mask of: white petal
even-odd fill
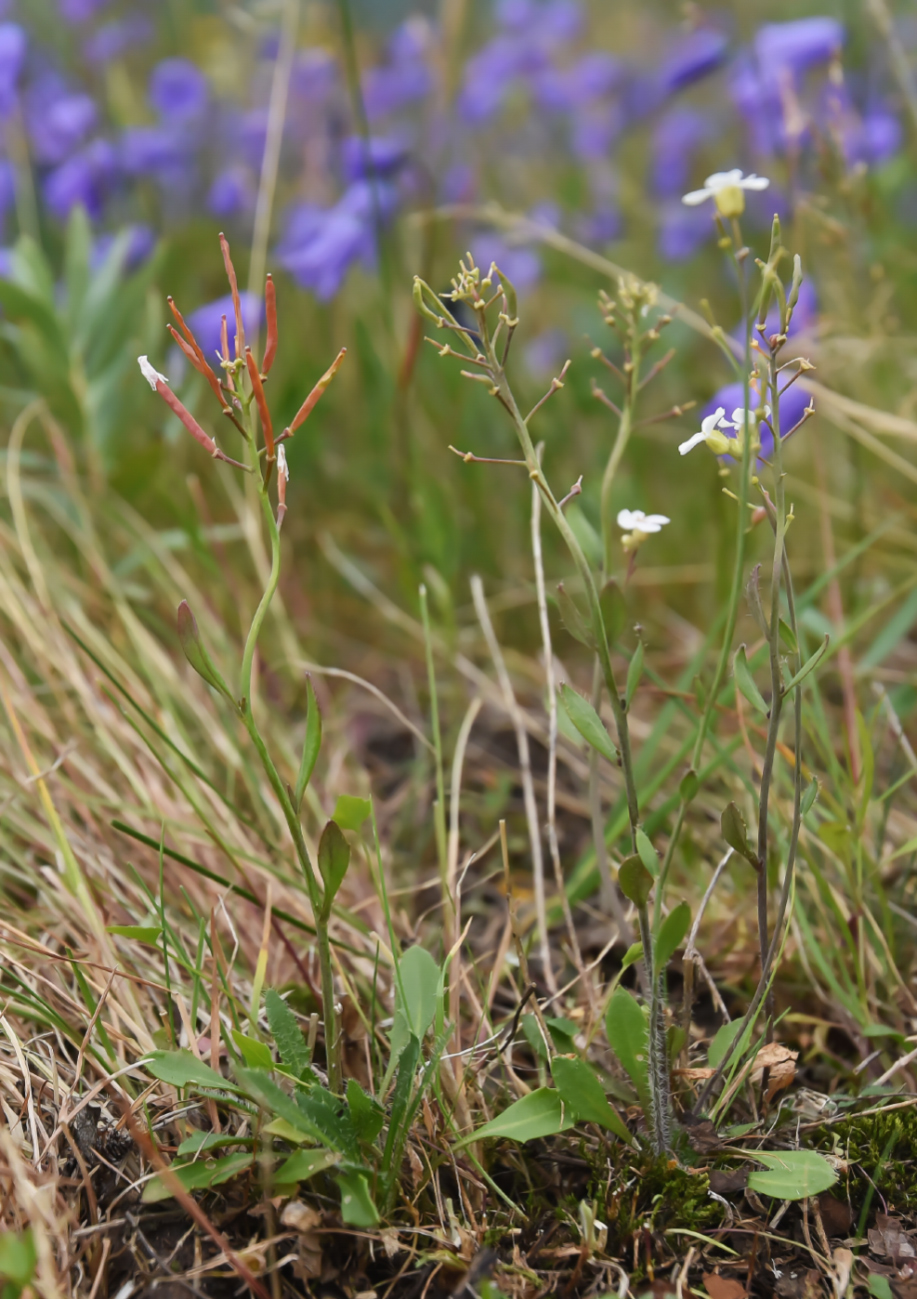
[[[688,453],[696,446],[706,441],[704,432],[698,432],[685,442],[679,445],[679,452],[682,456]]]
[[[643,516],[641,511],[632,511],[628,509],[622,509],[617,516],[617,525],[626,531],[631,530],[638,525]]]
[[[712,196],[712,191],[706,188],[694,191],[683,196],[682,203],[686,205],[693,206],[700,204]]]
[[[705,179],[705,187],[714,193],[722,189],[740,184],[742,179],[742,174],[741,169],[733,169],[729,171],[721,173],[715,173]]]
[[[154,367],[150,364],[146,355],[138,357],[138,362],[143,376],[147,381],[152,389],[156,391],[157,382],[169,383],[166,377],[154,369]]]
[[[661,530],[661,527],[671,522],[668,517],[657,514],[653,514],[646,517],[642,526],[645,529],[652,527],[655,532]]]
[[[719,426],[725,414],[725,409],[720,406],[717,410],[702,420],[702,431],[701,436],[706,436]]]
[[[740,187],[749,190],[762,191],[768,188],[770,183],[769,179],[752,174],[740,181]]]
[[[277,449],[277,460],[278,474],[282,474],[287,483],[290,477],[285,448],[282,444]]]

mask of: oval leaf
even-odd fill
[[[633,1083],[644,1109],[648,1108],[649,1092],[647,1062],[648,1035],[646,1018],[643,1011],[631,994],[618,985],[609,1003],[605,1023],[609,1045]]]
[[[749,1175],[748,1184],[752,1190],[781,1200],[801,1200],[818,1195],[832,1186],[837,1179],[837,1173],[824,1156],[813,1150],[795,1150],[782,1152],[770,1152],[756,1151],[753,1156],[755,1160],[766,1165],[768,1172],[754,1171]]]
[[[234,1083],[226,1079],[192,1054],[188,1049],[176,1051],[156,1051],[145,1060],[146,1067],[153,1076],[176,1087],[196,1086],[232,1091],[240,1090]]]
[[[504,1112],[475,1131],[462,1138],[457,1144],[461,1145],[474,1141],[491,1138],[506,1138],[520,1142],[524,1142],[558,1133],[572,1126],[574,1118],[568,1107],[564,1106],[560,1092],[555,1089],[539,1088],[511,1104]]]
[[[172,1166],[170,1172],[185,1190],[206,1189],[226,1181],[252,1166],[253,1158],[251,1151],[247,1151],[212,1160],[200,1160],[180,1167]],[[156,1203],[171,1198],[174,1193],[158,1174],[145,1186],[141,1199],[144,1204]]]
[[[617,763],[617,752],[605,727],[593,706],[568,684],[561,684],[559,692],[561,701],[565,711],[571,722],[583,739],[610,762]]]
[[[611,1131],[627,1144],[636,1145],[635,1140],[607,1099],[602,1085],[589,1065],[581,1059],[572,1059],[568,1056],[555,1056],[551,1067],[553,1078],[563,1101],[571,1110],[578,1121],[595,1123]]]
[[[588,623],[583,617],[574,601],[561,582],[557,587],[557,596],[558,606],[562,622],[567,631],[576,639],[588,648],[595,652],[597,648],[596,640]]]
[[[769,708],[755,683],[747,662],[745,645],[743,644],[737,650],[734,657],[734,674],[737,686],[745,698],[759,711],[766,716],[769,714]]]
[[[691,918],[690,909],[686,903],[682,902],[670,912],[661,926],[655,942],[654,961],[654,971],[658,973],[664,971],[669,961],[687,934]]]
[[[341,1158],[340,1153],[319,1149],[297,1151],[275,1170],[273,1180],[275,1185],[288,1185],[295,1182],[305,1181],[320,1172],[324,1171],[338,1163]]]
[[[635,694],[643,673],[644,657],[644,649],[642,641],[638,641],[636,649],[629,664],[626,681],[625,699],[626,707],[629,707]]]
[[[342,830],[359,831],[363,824],[370,815],[372,810],[370,800],[345,794],[338,797],[332,819]]]
[[[177,625],[180,642],[187,661],[206,682],[225,696],[231,698],[229,690],[211,659],[202,641],[196,619],[187,601],[182,599],[177,611]]]
[[[346,1224],[359,1228],[367,1229],[376,1226],[380,1220],[379,1215],[370,1193],[367,1179],[364,1174],[356,1172],[340,1173],[335,1180],[341,1192],[341,1217]]]
[[[633,855],[626,858],[621,864],[618,874],[618,882],[622,891],[627,898],[640,908],[645,907],[653,887],[653,877],[644,865],[639,856]]]
[[[329,913],[334,898],[346,874],[350,860],[350,847],[337,823],[333,819],[326,824],[319,843],[318,854],[319,869],[325,885],[323,912]]]
[[[405,952],[400,961],[400,974],[404,992],[404,1002],[403,1011],[409,1031],[421,1041],[434,1020],[440,995],[441,975],[440,968],[430,953],[420,946],[413,946]]]
[[[823,643],[785,686],[782,693],[786,697],[803,681],[818,664],[825,654],[829,644],[829,637],[827,633]]]
[[[756,869],[758,864],[756,855],[748,844],[746,823],[735,803],[731,801],[721,814],[721,831],[726,842],[736,852],[747,860]]]

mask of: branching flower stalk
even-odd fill
[[[282,810],[305,882],[315,921],[320,971],[329,1083],[331,1091],[340,1093],[342,1085],[342,1049],[338,1034],[329,930],[333,890],[323,886],[306,845],[298,810],[312,767],[300,771],[296,792],[283,780],[261,734],[254,711],[252,687],[255,651],[281,575],[281,527],[286,509],[288,470],[284,444],[311,412],[343,362],[344,349],[313,388],[288,428],[276,437],[264,388],[277,348],[275,292],[269,276],[266,291],[267,336],[261,368],[246,343],[237,280],[227,241],[221,234],[221,248],[232,295],[236,330],[231,357],[225,316],[222,331],[221,379],[216,375],[174,303],[168,301],[181,332],[171,331],[190,363],[205,377],[226,416],[242,436],[244,463],[227,457],[143,356],[139,366],[153,389],[162,397],[195,439],[214,457],[249,473],[256,487],[263,523],[271,544],[271,566],[268,580],[245,639],[236,693],[229,688],[205,648],[194,615],[185,600],[178,608],[178,630],[185,656],[206,682],[223,696],[245,728]],[[271,482],[276,477],[277,515],[271,501]],[[307,757],[314,765],[317,749]]]
[[[540,466],[526,418],[522,415],[504,370],[513,333],[518,323],[515,289],[494,264],[484,277],[469,255],[467,266],[463,261],[449,297],[466,305],[474,314],[477,332],[461,324],[425,282],[418,277],[414,281],[414,302],[423,315],[440,329],[452,332],[466,351],[458,352],[448,343],[437,345],[442,356],[455,356],[476,369],[461,371],[465,377],[482,384],[504,406],[512,420],[530,479],[538,486],[545,509],[559,531],[571,555],[586,596],[591,631],[594,638],[602,674],[610,698],[616,727],[620,763],[624,778],[629,818],[634,845],[639,824],[639,810],[625,706],[616,683],[607,634],[594,573]],[[561,385],[561,380],[554,380],[552,391]]]

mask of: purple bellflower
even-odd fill
[[[653,157],[652,174],[654,191],[661,198],[680,196],[688,188],[693,154],[712,136],[710,118],[699,110],[686,106],[672,107],[659,119],[653,134]]]
[[[93,220],[101,218],[105,198],[117,177],[118,167],[116,151],[107,140],[99,138],[94,140],[47,174],[42,187],[45,201],[50,211],[58,218],[65,219],[74,207],[82,205]]]
[[[79,147],[95,126],[97,119],[97,108],[92,98],[85,94],[63,94],[47,97],[35,88],[29,97],[28,128],[34,156],[39,163],[52,165],[61,163]]]
[[[310,204],[300,206],[289,213],[284,236],[275,251],[280,263],[301,287],[311,290],[320,301],[330,300],[338,292],[350,267],[357,261],[370,268],[375,265],[377,236],[376,227],[377,217],[384,225],[393,215],[397,200],[395,190],[383,181],[358,181],[352,183],[335,205],[322,209]]]
[[[209,95],[206,77],[194,63],[187,59],[177,57],[164,60],[153,69],[149,85],[149,100],[163,122],[177,125],[195,121],[202,116],[207,106]]]
[[[409,147],[403,136],[371,136],[368,141],[357,135],[351,135],[344,140],[341,147],[341,159],[344,178],[349,182],[381,177],[388,178],[398,171],[407,159]]]
[[[219,218],[233,217],[252,208],[254,193],[252,178],[248,169],[242,166],[234,165],[223,169],[215,178],[207,194],[206,203],[207,210],[213,215]]]
[[[663,60],[658,73],[658,84],[663,95],[670,95],[699,80],[716,70],[725,60],[728,48],[728,37],[722,32],[710,27],[700,27],[679,40]]]
[[[22,27],[14,22],[0,23],[0,117],[7,116],[15,104],[18,81],[25,59],[27,47],[27,37]]]

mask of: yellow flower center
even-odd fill
[[[731,219],[741,216],[745,208],[744,190],[739,185],[731,185],[718,190],[714,195],[715,204],[721,216],[727,219]]]

